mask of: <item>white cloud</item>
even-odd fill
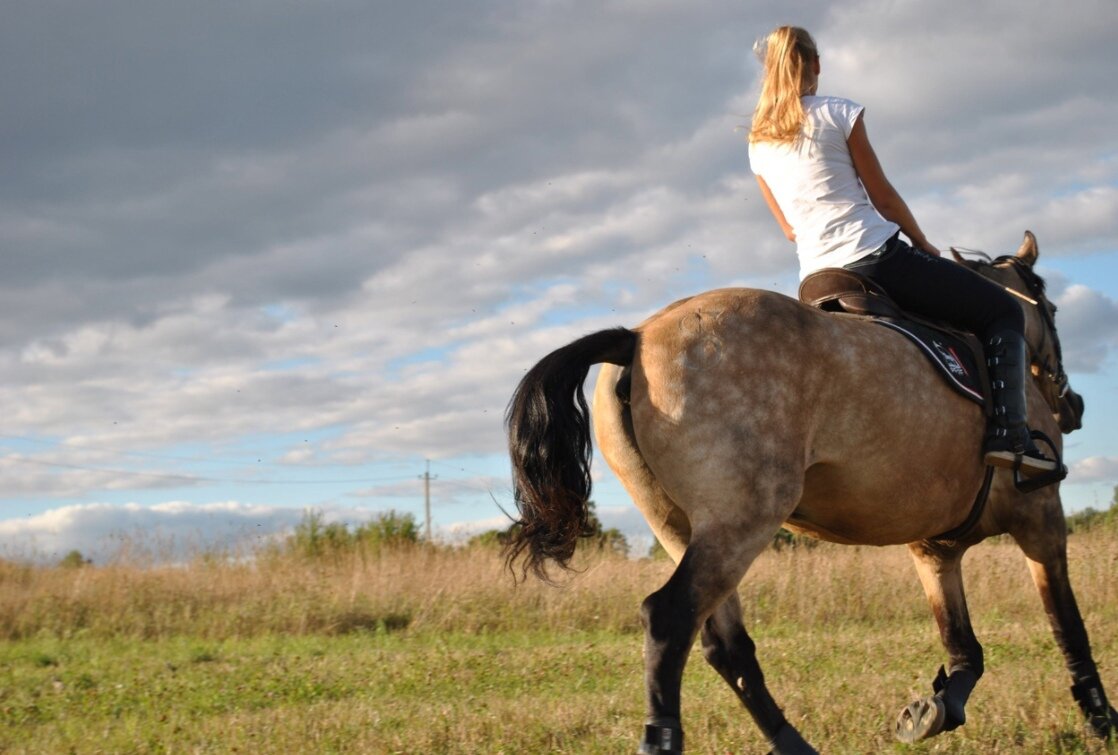
[[[71,550],[78,550],[98,564],[120,556],[171,562],[214,548],[231,548],[240,544],[265,543],[275,534],[290,530],[303,514],[298,510],[227,502],[203,504],[169,502],[148,507],[132,504],[93,503],[61,507],[30,517],[0,521],[0,551],[9,556],[42,560],[55,560]]]
[[[1104,481],[1110,481],[1118,479],[1118,457],[1111,457],[1093,456],[1081,460],[1075,463],[1069,473],[1069,478],[1078,483],[1084,483]]]
[[[0,461],[0,497],[72,503],[174,484],[177,497],[231,497],[204,470],[257,450],[271,463],[306,469],[390,458],[501,454],[504,405],[525,366],[590,329],[637,322],[662,305],[704,287],[743,284],[786,289],[795,278],[795,259],[757,194],[740,131],[752,107],[759,68],[749,49],[753,39],[780,22],[806,23],[823,48],[823,89],[865,102],[870,133],[887,171],[935,242],[1012,252],[1026,227],[1038,232],[1045,260],[1114,250],[1118,229],[1118,106],[1110,73],[1118,67],[1118,12],[1110,0],[1074,0],[1069,4],[817,2],[792,10],[778,2],[537,3],[452,5],[426,2],[348,7],[132,7],[114,0],[94,13],[79,2],[13,8],[0,27],[0,69],[29,71],[0,81],[6,116],[0,124],[0,244],[5,250],[5,274],[0,282],[0,397],[7,434],[47,441],[42,448],[9,443]],[[1098,280],[1061,283],[1059,320],[1069,371],[1106,371],[1118,328],[1118,307]],[[173,455],[179,445],[204,448],[210,463],[136,457],[136,452]],[[320,434],[307,445],[277,449],[265,439],[305,432]]]

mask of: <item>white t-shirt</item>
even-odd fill
[[[849,264],[878,249],[899,230],[899,226],[881,217],[871,203],[854,169],[847,140],[864,107],[847,99],[809,95],[802,98],[806,116],[803,137],[791,144],[768,142],[750,143],[749,158],[752,171],[763,178],[795,233],[801,278],[818,269]]]

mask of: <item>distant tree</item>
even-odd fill
[[[626,536],[617,528],[604,528],[596,512],[596,503],[590,499],[587,503],[587,513],[586,544],[603,551],[607,551],[627,557],[629,553],[629,546]]]
[[[287,551],[304,558],[315,558],[338,555],[359,549],[378,550],[384,547],[396,547],[417,544],[420,539],[419,528],[412,514],[402,514],[391,510],[377,515],[371,520],[352,529],[340,522],[326,523],[321,511],[307,510],[286,543]]]
[[[668,553],[659,540],[654,538],[648,552],[647,557],[654,560],[668,560],[670,557]]]
[[[503,547],[507,541],[510,529],[500,530],[493,529],[482,532],[469,538],[466,544],[467,547],[488,548],[492,548]]]
[[[799,548],[801,547],[810,549],[818,546],[819,542],[817,539],[802,535],[797,535],[782,527],[774,535],[771,546],[775,550],[779,551],[786,548]]]
[[[80,551],[75,549],[70,551],[59,561],[58,566],[61,568],[71,569],[80,568],[92,564],[92,560],[85,558]]]
[[[377,515],[369,521],[357,527],[354,533],[354,538],[359,543],[377,548],[385,546],[391,547],[413,545],[418,543],[421,539],[419,526],[414,516],[408,513],[400,513],[392,510]]]
[[[1108,509],[1103,512],[1090,507],[1066,516],[1067,529],[1069,533],[1087,531],[1102,528],[1112,528],[1118,531],[1118,486],[1115,490],[1115,498]]]
[[[288,540],[288,549],[297,555],[308,558],[316,558],[331,553],[336,553],[344,547],[350,535],[343,523],[326,523],[322,512],[308,509],[304,513],[302,519],[296,526],[293,533]]]

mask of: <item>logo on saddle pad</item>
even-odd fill
[[[932,346],[936,351],[946,369],[956,376],[961,378],[965,378],[969,377],[969,373],[963,364],[957,352],[949,345],[944,344],[937,340],[930,340]]]
[[[984,401],[982,380],[977,358],[972,349],[961,338],[918,322],[888,318],[875,318],[873,322],[899,332],[917,345],[950,386],[964,396],[982,405]]]

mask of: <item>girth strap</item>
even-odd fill
[[[990,489],[995,468],[987,465],[982,484],[972,505],[970,513],[960,525],[945,532],[927,539],[930,542],[935,543],[960,540],[974,528],[984,512]]]

